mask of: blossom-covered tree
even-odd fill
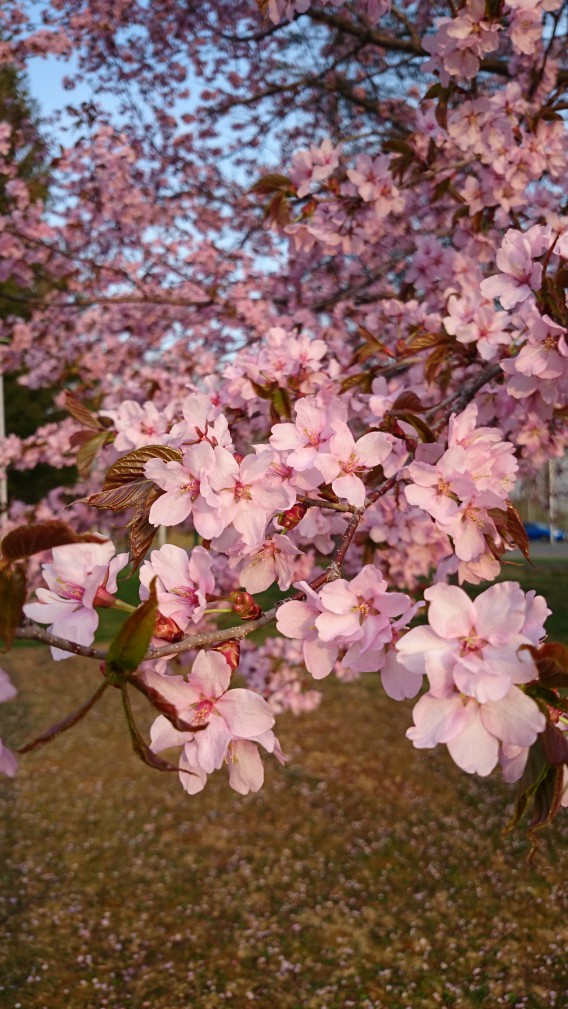
[[[15,176],[6,154],[11,129],[5,124],[0,172],[14,200],[2,217],[4,272],[26,286],[41,267],[51,280],[27,318],[0,319],[4,371],[20,371],[31,390],[56,381],[67,387],[67,420],[23,441],[7,440],[2,462],[42,457],[61,467],[75,454],[81,475],[72,527],[61,522],[62,495],[52,494],[38,517],[14,507],[2,546],[3,637],[31,638],[102,662],[103,681],[72,723],[112,684],[119,688],[136,751],[156,767],[170,767],[157,753],[178,746],[180,782],[192,794],[225,762],[236,791],[258,790],[263,776],[258,747],[285,759],[271,727],[281,709],[307,710],[318,702],[310,678],[377,673],[392,700],[418,696],[408,737],[420,748],[444,743],[461,769],[486,776],[499,764],[507,782],[520,781],[519,816],[530,801],[533,830],[543,826],[566,804],[568,650],[545,640],[546,601],[507,579],[507,552],[529,544],[510,497],[516,481],[565,451],[568,374],[568,261],[567,4],[559,0],[467,0],[462,4],[402,0],[215,2],[102,3],[97,0],[55,0],[41,7],[14,0],[0,12],[0,58],[14,67],[49,53],[71,61],[65,87],[89,81],[93,101],[66,108],[69,142],[52,159],[50,209]],[[116,575],[125,561],[110,542],[127,517],[132,568],[140,567],[141,600],[108,650],[93,645],[98,607],[116,605]],[[132,689],[143,692],[157,711],[149,741],[141,737],[127,700]],[[24,581],[24,563],[45,551],[45,589]],[[152,545],[158,526],[183,530],[190,547]],[[270,625],[283,635],[255,648],[247,640],[253,630]],[[273,586],[273,604],[264,608],[255,595]],[[16,757],[2,749],[4,770],[14,774]],[[464,589],[481,586],[474,603]],[[241,673],[248,687],[231,685]]]

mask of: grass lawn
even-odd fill
[[[466,776],[453,766],[444,749],[417,752],[404,737],[413,703],[397,704],[383,697],[373,674],[351,685],[325,680],[322,707],[312,715],[279,718],[278,734],[291,762],[283,769],[267,761],[267,781],[261,793],[243,798],[230,791],[224,772],[213,775],[202,795],[186,797],[175,775],[161,774],[141,765],[129,748],[116,691],[109,690],[80,727],[23,759],[20,776],[0,787],[3,823],[0,967],[0,1006],[13,1009],[208,1009],[226,1005],[264,1009],[484,1009],[506,1006],[518,1009],[564,1009],[568,1004],[568,891],[566,887],[568,816],[545,836],[532,864],[523,834],[501,835],[514,795],[495,778],[487,781]],[[15,743],[26,740],[83,701],[97,682],[97,665],[73,658],[53,665],[39,648],[22,648],[2,660],[22,689],[17,700],[2,706],[2,734]],[[515,568],[524,585],[542,591],[559,614],[554,634],[568,640],[568,626],[561,610],[568,592],[568,564],[545,563],[529,574]],[[150,721],[142,698],[134,699],[142,727]]]

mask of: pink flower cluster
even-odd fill
[[[273,733],[274,717],[266,701],[255,692],[242,688],[230,688],[231,670],[225,657],[215,651],[203,651],[198,653],[187,680],[179,676],[166,675],[149,668],[144,669],[143,678],[147,687],[175,710],[178,718],[193,729],[177,730],[164,715],[158,716],[151,728],[151,748],[156,752],[179,746],[183,747],[179,761],[180,781],[188,794],[195,794],[204,788],[208,775],[227,762],[231,787],[242,794],[259,790],[263,782],[264,772],[258,749],[259,744],[283,763],[285,758]]]
[[[512,444],[501,440],[501,432],[496,428],[476,427],[477,407],[473,403],[460,414],[450,419],[447,450],[442,452],[439,446],[425,446],[407,470],[413,483],[405,488],[405,495],[409,503],[423,509],[431,515],[439,529],[452,538],[456,555],[460,562],[460,578],[475,581],[486,572],[485,577],[494,576],[494,558],[487,541],[498,541],[499,537],[495,523],[490,514],[491,509],[507,510],[507,497],[514,485],[518,466]],[[432,454],[435,460],[427,461]]]
[[[481,58],[498,48],[500,24],[486,19],[486,5],[484,0],[469,0],[454,18],[445,17],[437,19],[437,30],[435,36],[427,36],[422,41],[423,47],[432,57],[425,67],[431,70],[443,68],[441,75],[442,81],[447,81],[448,76],[460,76],[470,80],[475,77],[479,69]]]
[[[301,475],[302,482],[306,490],[314,490],[328,482],[336,495],[356,507],[364,506],[366,492],[363,477],[375,467],[381,465],[386,476],[392,475],[400,466],[406,451],[402,442],[390,435],[380,432],[370,432],[355,440],[346,422],[343,405],[335,401],[330,405],[319,402],[317,398],[306,397],[295,404],[296,423],[280,423],[273,426],[269,444],[283,454],[283,461]]]
[[[522,773],[529,749],[545,726],[546,718],[536,703],[521,687],[537,677],[537,670],[528,652],[522,650],[523,645],[537,645],[545,633],[543,624],[549,612],[544,599],[533,592],[525,594],[515,582],[503,582],[492,586],[472,601],[461,588],[437,584],[423,593],[429,602],[428,624],[413,628],[400,638],[396,646],[400,663],[416,676],[427,675],[429,688],[413,709],[414,725],[406,734],[418,748],[429,748],[445,742],[454,761],[466,772],[487,775],[500,762],[507,782],[517,780]]]
[[[417,609],[405,593],[388,592],[388,585],[377,568],[367,564],[352,581],[339,578],[325,585],[317,593],[306,583],[299,582],[297,586],[306,596],[306,601],[291,600],[280,606],[277,613],[277,629],[287,637],[302,640],[304,661],[308,670],[315,679],[321,679],[331,672],[338,658],[340,651],[344,652],[341,662],[342,667],[359,672],[382,670],[383,686],[389,695],[399,699],[405,696],[414,696],[422,681],[400,667],[393,652],[388,653],[387,649],[395,639],[400,629],[409,623]]]

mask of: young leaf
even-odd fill
[[[105,542],[106,538],[93,533],[78,534],[63,522],[58,520],[48,522],[35,525],[21,526],[8,533],[3,539],[0,544],[3,559],[9,561],[19,560],[61,545],[90,542],[95,543]]]
[[[150,587],[150,597],[128,617],[111,643],[106,658],[106,674],[111,683],[119,685],[124,683],[126,675],[134,673],[143,660],[151,640],[157,613],[157,604],[155,584],[154,578]]]
[[[65,395],[65,407],[74,419],[84,427],[96,431],[100,431],[104,430],[104,426],[96,415],[82,403],[71,393],[68,390]]]

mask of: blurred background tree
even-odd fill
[[[30,96],[24,75],[15,67],[5,64],[0,67],[0,123],[7,123],[11,130],[7,159],[16,166],[16,177],[26,184],[31,200],[47,198],[49,190],[49,152],[41,132],[36,104]],[[5,422],[6,434],[15,434],[22,438],[30,437],[43,422],[60,420],[65,414],[54,405],[54,398],[59,389],[55,387],[30,390],[19,382],[24,373],[20,372],[3,375]],[[53,487],[75,483],[77,476],[76,467],[58,469],[41,462],[32,469],[20,470],[10,467],[8,475],[8,502],[17,499],[29,504],[37,504]],[[29,316],[32,299],[39,297],[49,286],[49,277],[37,268],[34,287],[23,289],[12,277],[0,278],[0,319],[14,316],[26,320]],[[0,215],[8,217],[13,209],[15,198],[8,190],[5,177],[0,174]]]

